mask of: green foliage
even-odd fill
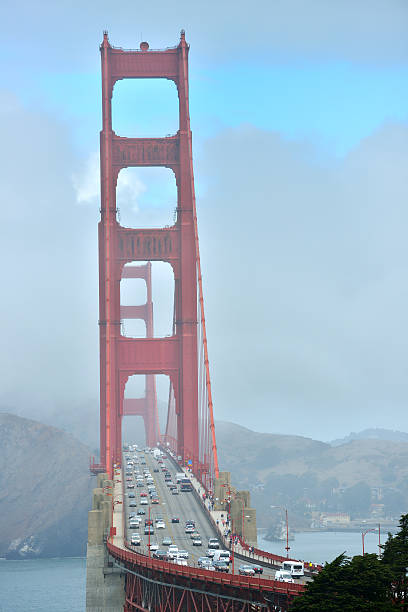
[[[389,587],[391,580],[391,575],[374,553],[363,556],[356,556],[351,559],[342,554],[330,563],[326,564],[323,570],[308,584],[305,594],[296,599],[290,609],[294,612],[385,612],[395,610],[389,598]]]
[[[322,571],[309,582],[303,595],[296,598],[290,609],[293,612],[382,612],[402,610],[408,610],[408,514],[401,516],[399,532],[394,536],[390,533],[387,541],[383,546],[383,554],[380,561],[375,554],[368,554],[364,556],[356,556],[351,559],[344,554],[340,555],[330,563],[326,564]]]
[[[383,548],[382,562],[389,567],[393,578],[393,588],[396,601],[402,604],[404,609],[408,609],[408,580],[406,575],[408,567],[408,514],[401,516],[400,522],[400,531],[394,536],[388,534],[388,539]]]

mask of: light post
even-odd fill
[[[364,540],[366,534],[370,532],[375,532],[376,530],[376,528],[372,528],[362,532],[362,554],[364,557],[365,553]]]
[[[148,519],[148,553],[149,559],[151,555],[150,544],[150,506],[149,504]]]
[[[287,554],[286,555],[288,559],[289,557],[289,552],[290,548],[289,543],[289,535],[288,516],[288,509],[281,506],[277,506],[271,505],[270,508],[278,508],[284,511],[285,512],[286,528],[286,545],[285,549]]]

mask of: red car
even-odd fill
[[[143,491],[143,492],[140,493],[140,497],[147,497],[147,493]]]

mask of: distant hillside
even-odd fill
[[[22,557],[43,556],[76,556],[85,554],[87,534],[87,512],[90,505],[93,482],[89,473],[89,462],[90,450],[67,433],[40,423],[5,413],[0,413],[0,556]]]
[[[332,446],[339,446],[355,440],[371,439],[372,440],[383,440],[397,442],[404,442],[408,443],[408,433],[392,430],[377,428],[373,428],[371,429],[366,429],[360,432],[353,432],[344,438],[332,440],[329,444]]]
[[[373,503],[383,505],[385,514],[395,516],[406,511],[408,504],[408,442],[373,439],[353,440],[345,444],[335,446],[303,437],[254,432],[232,423],[218,422],[216,426],[217,445],[221,470],[231,471],[233,483],[240,488],[252,490],[252,498],[263,523],[268,519],[270,505],[283,505],[291,507],[300,517],[309,515],[312,511],[347,512],[351,514],[364,516],[371,512]]]

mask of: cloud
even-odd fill
[[[180,29],[185,28],[195,54],[203,60],[221,62],[239,57],[261,62],[273,59],[340,59],[373,63],[408,62],[408,43],[406,35],[408,20],[408,6],[405,0],[310,0],[306,2],[302,0],[259,0],[251,4],[227,0],[221,3],[210,0],[206,3],[181,1],[172,5],[162,0],[142,7],[134,2],[124,1],[119,12],[111,3],[91,1],[87,3],[71,2],[68,10],[66,4],[46,1],[37,6],[26,0],[16,5],[12,5],[3,12],[3,36],[6,47],[14,45],[17,31],[19,50],[15,57],[21,64],[21,55],[27,61],[39,62],[50,69],[74,71],[97,65],[96,47],[99,43],[104,29],[109,29],[112,44],[129,48],[137,47],[142,37],[150,42],[154,49],[176,44]],[[22,55],[28,48],[31,55]],[[6,61],[15,60],[7,55]]]
[[[408,286],[406,276],[408,214],[406,210],[408,147],[408,125],[388,124],[361,143],[343,160],[323,158],[306,142],[286,141],[277,133],[260,131],[248,126],[224,132],[206,144],[205,159],[200,162],[197,182],[204,179],[208,189],[199,202],[200,238],[205,287],[209,343],[217,418],[234,420],[264,430],[329,438],[336,432],[373,426],[408,429],[405,407],[408,388],[406,369]]]

